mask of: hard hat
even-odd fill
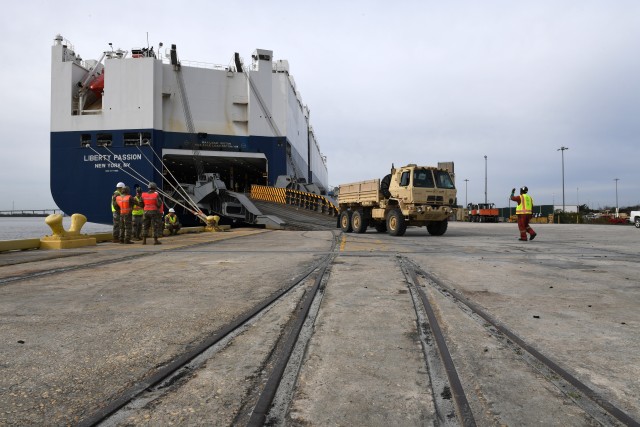
[[[175,210],[172,208],[170,208],[169,211],[169,213],[175,213]]]
[[[118,182],[116,186],[116,188],[124,188],[125,186],[126,185],[122,182]]]
[[[155,182],[151,182],[148,184],[148,188],[151,189],[157,189],[157,186]]]
[[[524,194],[528,192],[528,188],[526,186],[522,186],[524,187],[521,187],[520,192],[522,194]]]

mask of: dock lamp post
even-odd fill
[[[562,146],[561,148],[557,149],[557,151],[561,151],[562,157],[562,190],[563,198],[562,196],[563,202],[563,213],[565,210],[565,194],[564,175],[564,151],[570,149],[567,147]]]
[[[470,179],[464,179],[465,183],[465,209],[468,205],[467,194],[467,184],[469,180]]]
[[[615,178],[614,181],[615,181],[616,195],[616,218],[620,217],[619,216],[618,198],[618,184],[619,178]]]
[[[487,157],[486,155],[484,156],[485,162],[485,204],[489,203],[488,202],[487,195]]]

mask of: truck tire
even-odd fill
[[[383,197],[387,199],[391,197],[391,192],[390,194],[389,188],[391,181],[391,174],[388,174],[381,180],[380,185],[380,190],[383,196]]]
[[[382,233],[386,232],[387,230],[386,222],[384,221],[379,221],[375,223],[375,228],[377,232]]]
[[[634,223],[635,227],[640,229],[640,218],[636,217]]]
[[[348,233],[352,232],[351,215],[351,211],[346,210],[342,212],[341,213],[339,219],[340,223],[340,227],[343,232]]]
[[[446,231],[448,226],[448,220],[446,220],[442,221],[432,222],[427,225],[427,230],[429,234],[435,236],[439,236],[444,235]]]
[[[393,236],[400,236],[404,235],[407,227],[405,219],[402,213],[399,209],[393,209],[388,212],[386,224],[388,233]]]
[[[352,213],[351,218],[351,224],[353,232],[358,233],[365,233],[368,227],[368,223],[369,221],[361,210],[357,210]]]

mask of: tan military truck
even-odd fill
[[[374,227],[379,232],[387,232],[391,235],[402,236],[405,232],[407,226],[425,226],[431,235],[440,236],[446,232],[449,218],[456,210],[456,191],[454,183],[448,171],[440,168],[410,164],[399,168],[392,167],[391,173],[383,178],[341,185],[339,187],[338,202],[339,208],[338,227],[345,232],[365,233],[368,227]]]

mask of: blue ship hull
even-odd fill
[[[111,196],[118,182],[123,182],[133,190],[139,186],[145,191],[149,182],[156,182],[162,190],[172,192],[162,175],[163,167],[161,160],[163,149],[184,150],[184,157],[188,161],[192,158],[186,134],[144,129],[108,131],[112,138],[110,147],[99,146],[97,142],[98,135],[106,131],[82,132],[51,132],[51,192],[56,205],[67,214],[80,213],[86,216],[89,222],[108,224],[112,222],[110,203]],[[230,157],[242,153],[257,153],[265,155],[268,170],[256,172],[262,175],[260,183],[274,186],[278,176],[287,174],[286,138],[253,136],[241,137],[222,135],[208,136],[197,144],[201,157],[206,159],[210,152],[226,152]],[[164,157],[169,170],[179,181],[192,183],[196,181],[193,164],[171,167]],[[133,132],[147,132],[152,136],[150,145],[124,146],[124,134]],[[208,170],[205,160],[205,172],[217,172],[224,178],[232,163],[222,170]],[[298,167],[304,167],[304,162],[298,159]],[[166,206],[171,207],[174,203],[167,201]],[[241,168],[235,172],[243,173]]]

